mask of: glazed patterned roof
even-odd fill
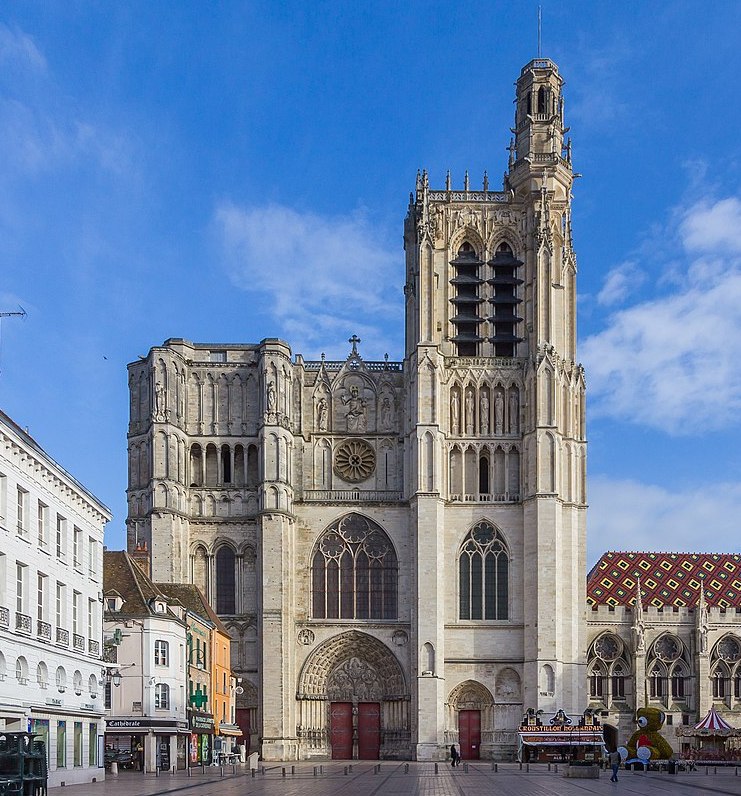
[[[640,578],[643,607],[662,606],[695,607],[702,584],[707,605],[724,608],[741,606],[741,555],[733,554],[617,552],[606,552],[590,572],[587,579],[587,601],[589,605],[631,605],[635,602],[637,579]]]

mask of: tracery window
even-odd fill
[[[359,514],[349,513],[330,525],[317,542],[312,560],[312,616],[317,619],[397,619],[397,589],[398,569],[397,558],[391,541],[379,525]]]
[[[466,620],[473,619],[503,620],[508,618],[508,571],[509,557],[505,543],[499,531],[486,521],[482,521],[471,530],[462,545],[459,556],[460,619]]]
[[[596,699],[601,700],[604,692],[604,684],[605,676],[604,671],[601,666],[595,664],[589,672],[589,694],[591,699]]]
[[[621,663],[618,663],[613,667],[611,679],[611,692],[612,699],[625,699],[625,672]]]
[[[651,670],[649,677],[650,693],[650,697],[656,699],[663,699],[667,693],[667,679],[665,669],[657,663]]]
[[[216,614],[235,614],[235,555],[233,550],[224,544],[216,553]]]
[[[677,664],[672,671],[671,678],[671,695],[673,699],[684,699],[685,695],[685,672],[683,666]]]

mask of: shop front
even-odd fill
[[[126,719],[109,719],[106,725],[105,742],[106,754],[113,760],[130,761],[123,765],[142,771],[169,770],[177,764],[179,749],[185,745],[179,739],[188,735],[189,729],[187,722],[169,719],[158,719],[143,717]]]
[[[520,727],[518,733],[518,761],[523,762],[555,762],[598,761],[602,758],[604,746],[603,727],[599,725],[573,725],[575,726],[525,725]]]
[[[223,721],[216,723],[215,730],[216,734],[214,740],[215,762],[226,763],[234,762],[233,756],[238,754],[237,744],[237,740],[242,734],[241,728],[237,725],[233,725]]]
[[[190,716],[190,743],[189,762],[191,766],[202,765],[209,765],[213,762],[219,762],[212,760],[213,744],[215,725],[213,714],[192,710]]]

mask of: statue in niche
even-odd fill
[[[495,435],[502,435],[503,431],[504,409],[504,401],[501,392],[497,391],[495,399]]]
[[[266,396],[267,394],[267,412],[274,412],[276,408],[276,391],[275,384],[272,380],[268,382]]]
[[[157,381],[155,388],[155,415],[158,419],[164,417],[166,402],[166,394],[165,389],[161,382]]]
[[[366,402],[360,395],[357,386],[351,387],[350,395],[343,395],[342,402],[348,406],[347,419],[347,430],[350,432],[365,432],[367,428],[366,406]]]
[[[474,432],[474,398],[473,393],[470,389],[466,394],[466,432],[470,437]]]
[[[393,411],[389,397],[387,395],[383,400],[381,408],[381,425],[382,429],[387,431],[392,429]]]
[[[460,399],[456,390],[453,390],[451,398],[451,430],[452,434],[457,435],[459,434]]]
[[[318,403],[317,412],[317,423],[319,431],[326,431],[328,422],[328,404],[325,398],[323,396]]]
[[[483,391],[480,398],[480,433],[483,435],[488,435],[489,431],[489,415],[490,405],[487,391]]]
[[[518,398],[516,390],[510,391],[508,411],[509,431],[510,435],[518,432]]]

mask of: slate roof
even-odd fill
[[[166,596],[157,584],[153,583],[147,575],[143,572],[126,551],[109,551],[105,550],[103,560],[103,572],[104,594],[108,596],[120,595],[124,601],[121,610],[116,613],[116,617],[141,617],[147,615],[155,615],[154,607],[150,604],[153,597]]]
[[[706,603],[709,607],[732,608],[741,607],[741,554],[729,554],[639,552],[606,552],[589,573],[587,580],[587,601],[590,606],[607,605],[631,606],[635,601],[637,580],[640,579],[643,608],[651,606],[695,607],[697,603],[701,586],[704,590]]]
[[[156,588],[170,600],[177,600],[185,609],[214,624],[219,631],[228,636],[229,634],[227,630],[208,602],[205,596],[197,586],[192,584],[156,583]]]

